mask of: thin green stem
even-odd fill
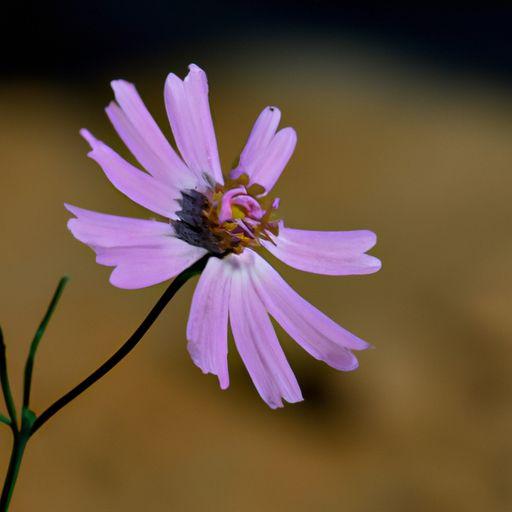
[[[156,320],[168,303],[185,283],[192,277],[201,273],[204,268],[210,256],[206,255],[190,267],[178,275],[166,290],[139,326],[130,337],[107,361],[71,390],[56,401],[38,417],[29,409],[31,383],[34,361],[38,345],[65,286],[67,278],[61,280],[31,345],[25,369],[23,404],[22,411],[21,425],[19,430],[16,415],[16,411],[10,388],[7,374],[6,351],[1,329],[0,330],[0,378],[6,405],[10,416],[10,420],[0,414],[0,421],[10,425],[14,437],[12,451],[6,476],[0,499],[0,512],[6,512],[9,506],[21,464],[26,445],[31,436],[52,417],[64,407],[81,394],[117,365],[138,343]]]
[[[184,284],[192,277],[201,273],[205,266],[210,256],[206,255],[190,267],[185,270],[176,277],[157,302],[140,325],[122,346],[106,361],[96,370],[76,386],[48,407],[33,423],[30,433],[31,436],[38,430],[53,416],[69,403],[76,398],[111,370],[134,348],[146,333],[158,317],[169,302]]]
[[[14,440],[11,455],[2,493],[0,500],[0,512],[7,512],[10,503],[16,482],[25,448],[29,438],[29,433],[24,434],[16,433]]]
[[[65,286],[69,279],[66,275],[60,279],[60,280],[52,299],[31,343],[25,367],[23,393],[23,407],[28,409],[29,407],[33,370],[35,357],[40,341],[55,310]]]
[[[8,376],[6,354],[6,347],[4,342],[2,329],[0,327],[0,381],[5,402],[6,407],[11,421],[10,425],[14,432],[18,430],[17,423],[17,416],[16,409],[11,390]]]
[[[33,412],[24,408],[22,412],[21,427],[19,431],[13,431],[14,438],[10,460],[0,499],[0,512],[7,512],[12,496],[19,472],[26,446],[31,434],[31,428],[36,417]]]

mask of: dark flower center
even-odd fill
[[[181,210],[176,213],[178,220],[171,220],[177,237],[192,245],[204,248],[211,253],[219,256],[232,252],[239,254],[247,247],[255,247],[260,245],[260,239],[273,242],[269,234],[278,235],[278,225],[274,215],[278,205],[278,200],[272,200],[263,195],[265,191],[263,187],[256,184],[248,186],[249,179],[246,175],[242,175],[235,180],[228,180],[225,185],[211,184],[202,192],[190,189],[181,191],[182,197],[179,201]]]

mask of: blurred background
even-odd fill
[[[278,185],[282,213],[290,226],[314,229],[373,229],[380,239],[373,253],[383,260],[383,269],[375,275],[336,278],[304,274],[272,261],[289,282],[310,301],[377,348],[360,354],[360,369],[340,374],[306,355],[280,330],[280,339],[303,388],[305,402],[272,412],[258,397],[234,349],[230,348],[231,387],[222,393],[213,376],[202,376],[186,352],[185,325],[194,283],[189,283],[164,313],[137,349],[114,371],[45,426],[30,443],[14,496],[13,511],[296,511],[393,512],[512,511],[511,295],[512,61],[512,9],[348,9],[315,2],[239,4],[69,0],[4,11],[0,98],[0,233],[0,321],[8,344],[11,378],[18,397],[27,347],[61,274],[73,277],[43,342],[36,362],[33,405],[38,413],[94,369],[125,340],[164,290],[166,284],[139,291],[116,290],[108,283],[109,269],[95,264],[92,252],[69,235],[63,201],[106,213],[151,217],[116,191],[91,159],[77,130],[85,126],[130,159],[102,110],[112,98],[109,81],[119,77],[133,81],[165,133],[169,134],[162,97],[164,79],[171,70],[183,76],[190,61],[202,66],[209,75],[210,96],[224,170],[235,160],[259,111],[269,103],[281,107],[284,124],[296,127],[299,138],[297,150]],[[4,474],[11,442],[7,427],[0,432],[0,471]]]

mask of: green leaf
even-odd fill
[[[37,418],[36,414],[30,409],[26,408],[22,408],[22,431],[29,432],[32,427],[33,424]]]

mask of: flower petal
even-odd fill
[[[178,206],[174,199],[180,198],[178,191],[158,181],[151,176],[141,171],[126,161],[108,146],[94,137],[88,130],[82,129],[80,132],[90,145],[92,150],[88,153],[89,157],[96,161],[102,168],[107,177],[116,188],[132,200],[144,207],[154,212],[167,217],[172,218]]]
[[[229,266],[232,277],[229,310],[231,327],[237,348],[254,384],[263,400],[272,408],[283,407],[282,397],[289,402],[297,402],[303,399],[299,386],[279,343],[267,313],[253,286],[249,275],[253,267],[253,252],[246,251],[241,255],[237,256],[233,255],[224,258],[223,263]]]
[[[272,267],[262,258],[255,255],[255,269],[252,275],[253,282],[259,296],[269,312],[290,336],[314,357],[325,362],[338,370],[348,371],[356,369],[358,365],[357,359],[349,350],[361,350],[369,348],[369,344],[362,340],[340,326],[296,293]]]
[[[120,137],[141,165],[156,179],[177,189],[192,188],[196,182],[196,178],[176,154],[169,144],[145,107],[132,84],[119,80],[112,83],[118,102],[124,105],[125,110],[113,101],[105,109],[109,118]]]
[[[262,245],[275,256],[288,265],[297,269],[318,274],[333,275],[345,275],[368,274],[378,271],[381,267],[381,261],[373,256],[364,253],[376,244],[376,236],[373,232],[365,230],[351,231],[310,231],[287,228],[281,223],[279,229],[279,235],[273,238],[275,245],[269,242],[262,241]]]
[[[255,122],[245,146],[241,154],[237,168],[231,171],[231,177],[237,179],[241,174],[245,173],[250,176],[255,172],[254,163],[258,156],[267,148],[275,134],[281,118],[281,112],[277,107],[267,106],[260,114]]]
[[[211,373],[217,375],[222,389],[226,389],[229,385],[229,378],[227,362],[228,316],[228,311],[230,291],[230,274],[227,267],[219,258],[211,257],[201,275],[193,296],[187,327],[188,350],[195,364],[205,373]]]
[[[206,250],[190,245],[175,237],[171,225],[155,221],[112,216],[82,209],[66,204],[67,209],[77,217],[68,221],[68,227],[76,238],[90,246],[97,255],[96,261],[100,264],[108,266],[117,266],[110,276],[110,282],[117,287],[130,289],[141,288],[162,282],[173,277],[206,254]]]
[[[291,128],[285,128],[276,133],[281,115],[280,111],[275,107],[267,107],[261,113],[256,121],[242,153],[237,168],[230,173],[234,179],[243,173],[249,174],[251,183],[257,183],[263,186],[267,192],[273,187],[292,155],[297,141],[296,132]]]
[[[140,246],[100,247],[91,246],[97,255],[97,263],[108,266],[116,266],[110,277],[111,284],[120,288],[135,289],[150,286],[167,280],[175,276],[187,268],[207,253],[204,249],[190,245],[175,237],[164,237],[150,245]]]
[[[201,179],[203,173],[207,173],[218,183],[223,184],[223,180],[216,140],[208,99],[208,85],[206,75],[198,66],[191,64],[189,68],[189,73],[183,81],[173,73],[169,74],[166,81],[164,93],[167,112],[177,146],[188,167],[194,172],[197,178]]]
[[[77,217],[68,220],[68,227],[76,239],[84,243],[92,246],[111,247],[122,246],[145,245],[153,241],[158,241],[161,237],[173,235],[173,231],[169,223],[165,223],[153,220],[147,220],[123,217],[99,213],[65,204],[67,210]]]

